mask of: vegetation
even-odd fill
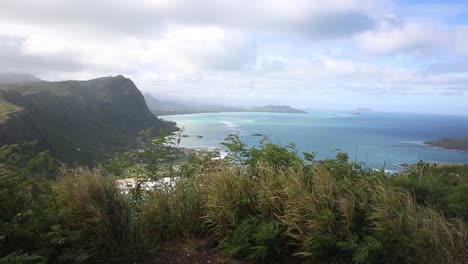
[[[284,147],[273,144],[263,135],[256,147],[249,147],[241,141],[237,135],[230,135],[224,144],[230,150],[228,158],[221,160],[192,156],[181,166],[172,166],[180,136],[169,134],[157,138],[145,137],[149,131],[142,133],[140,150],[121,154],[109,160],[106,166],[92,169],[66,167],[53,162],[47,152],[34,153],[34,144],[26,143],[2,147],[0,155],[0,263],[68,263],[123,262],[155,249],[163,242],[186,236],[211,238],[217,241],[217,249],[229,256],[267,262],[293,255],[314,263],[468,263],[468,228],[466,223],[468,216],[468,166],[436,168],[423,163],[391,178],[382,171],[375,171],[365,168],[363,164],[349,162],[346,153],[338,153],[334,159],[316,162],[314,153],[298,154],[294,145]],[[116,178],[139,178],[138,184],[126,188],[117,186]],[[143,185],[148,181],[156,184]]]
[[[20,107],[13,104],[9,103],[4,100],[1,99],[1,96],[0,99],[0,123],[6,121],[8,118],[10,114],[23,110]]]

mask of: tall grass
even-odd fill
[[[134,213],[127,198],[117,186],[114,178],[104,177],[100,171],[81,168],[73,169],[62,168],[59,174],[59,178],[57,182],[53,184],[53,197],[55,205],[59,208],[59,215],[60,221],[65,228],[72,230],[79,230],[83,244],[96,260],[117,261],[123,257],[131,256],[142,249],[140,235],[135,224]]]
[[[211,179],[206,182],[207,196],[207,205],[205,218],[211,229],[220,237],[229,237],[233,235],[239,242],[239,226],[245,230],[245,220],[253,218],[278,224],[285,235],[277,237],[287,241],[288,248],[298,255],[326,262],[353,263],[444,263],[466,263],[468,259],[468,244],[466,227],[460,219],[447,219],[434,208],[417,204],[410,192],[392,186],[377,173],[369,171],[359,171],[347,170],[344,177],[342,164],[337,163],[330,166],[318,164],[311,171],[292,169],[279,169],[269,164],[258,164],[255,175],[225,165],[203,176]],[[340,166],[341,170],[336,170],[334,166]],[[233,239],[227,241],[232,244]]]
[[[321,162],[306,162],[301,160],[294,150],[266,144],[267,148],[249,152],[241,148],[242,159],[198,162],[195,169],[181,171],[179,176],[152,189],[139,189],[129,193],[119,189],[114,178],[99,170],[61,168],[57,174],[57,180],[48,184],[40,195],[36,195],[30,184],[9,187],[11,170],[1,167],[0,173],[7,171],[8,175],[0,177],[0,197],[13,196],[10,203],[2,204],[9,217],[0,217],[0,231],[7,230],[6,235],[0,234],[0,245],[9,245],[9,251],[1,251],[3,259],[42,257],[50,262],[122,262],[159,247],[160,242],[184,236],[211,237],[219,242],[218,249],[233,257],[268,261],[292,255],[303,257],[305,261],[326,263],[468,263],[468,228],[461,208],[468,204],[458,187],[466,183],[467,176],[460,172],[448,180],[434,180],[430,170],[420,173],[406,172],[394,178],[387,177],[384,173],[365,169],[358,164],[348,162],[346,154],[338,154],[336,158]],[[22,237],[31,237],[42,233],[38,241],[14,251],[7,256],[13,244],[7,241],[18,241]],[[42,201],[17,210],[11,207],[27,202],[34,194]],[[444,188],[453,188],[457,194],[455,198],[443,191]],[[29,216],[28,221],[19,222],[25,215]],[[21,233],[14,234],[20,223]]]
[[[188,179],[178,178],[157,188],[147,191],[144,195],[141,203],[138,207],[138,226],[141,233],[147,244],[154,246],[160,241],[167,240],[186,235],[200,235],[204,230],[204,223],[201,218],[205,209],[205,192],[204,187],[201,183],[201,178]]]

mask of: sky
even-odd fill
[[[162,99],[178,99],[227,105],[255,105],[274,104],[316,109],[349,109],[365,107],[386,111],[468,114],[468,1],[337,0],[135,0],[0,0],[0,72],[29,73],[48,81],[81,80],[121,74],[132,79],[142,92],[149,92]]]

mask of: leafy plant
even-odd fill
[[[254,218],[245,219],[241,224],[240,223],[231,235],[220,244],[219,248],[230,256],[249,259],[265,261],[275,259],[281,256],[284,250],[284,241],[281,235],[281,231],[278,224],[273,222],[258,222],[258,220]]]

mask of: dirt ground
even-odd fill
[[[143,260],[133,262],[133,264],[254,264],[258,262],[234,259],[223,255],[222,253],[214,249],[214,242],[207,239],[186,239],[182,240],[179,240],[163,243],[157,252],[153,254],[145,256]],[[303,263],[300,258],[292,257],[274,262],[275,264],[296,263]]]

